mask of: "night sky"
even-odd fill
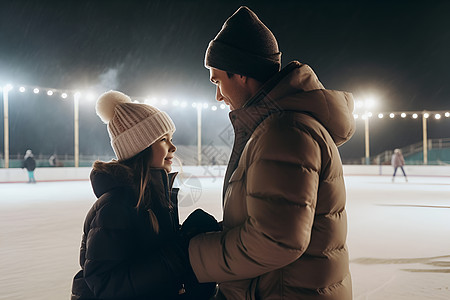
[[[450,110],[450,1],[131,1],[2,1],[0,5],[0,86],[10,83],[15,87],[22,85],[74,90],[90,90],[98,93],[111,89],[118,89],[134,97],[156,97],[170,101],[204,102],[215,105],[215,87],[209,83],[209,71],[203,67],[204,54],[208,43],[217,33],[226,19],[241,5],[248,5],[271,30],[277,38],[282,55],[282,66],[294,60],[309,64],[326,88],[352,92],[357,100],[372,96],[379,101],[374,111],[433,110]],[[26,149],[31,148],[37,153],[73,154],[73,108],[72,101],[29,92],[19,93],[16,88],[9,95],[10,133],[10,153],[23,155]],[[419,142],[422,138],[421,120],[371,120],[371,154]],[[95,114],[94,107],[95,101],[84,101],[80,106],[80,154],[107,154],[111,152],[105,126]],[[183,109],[157,106],[172,115],[178,129],[174,139],[177,144],[195,144],[196,112],[190,106]],[[204,144],[224,142],[217,137],[229,127],[227,110],[204,112]],[[340,149],[343,160],[364,157],[364,125],[357,119],[357,131],[352,139]],[[429,138],[450,138],[450,118],[429,121]],[[0,153],[3,153],[3,121],[0,127]],[[0,114],[3,118],[3,103]]]

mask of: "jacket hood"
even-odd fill
[[[97,198],[101,197],[103,194],[115,188],[122,187],[133,187],[133,174],[130,168],[114,160],[110,162],[97,161],[93,164],[93,168],[90,174],[90,178],[92,187],[95,194]]]
[[[355,131],[355,123],[353,115],[354,103],[352,94],[347,92],[331,90],[325,89],[312,69],[307,65],[294,60],[264,85],[256,95],[250,99],[242,109],[234,111],[230,114],[251,108],[264,106],[269,107],[271,111],[294,111],[311,115],[319,121],[328,131],[337,145],[341,145],[350,139]]]
[[[97,161],[93,164],[93,168],[90,175],[91,184],[95,195],[98,198],[109,191],[116,188],[127,188],[137,192],[138,188],[135,183],[136,182],[135,173],[132,169],[116,160],[108,162]],[[165,193],[166,188],[171,188],[177,173],[172,173],[168,174],[164,169],[156,168],[150,170],[151,174],[152,182],[151,184],[153,188],[159,187],[158,192]]]

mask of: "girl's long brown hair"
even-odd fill
[[[139,210],[144,210],[148,211],[151,224],[155,233],[159,234],[159,222],[153,210],[154,205],[158,205],[167,206],[156,192],[152,197],[152,192],[153,188],[150,188],[151,181],[150,164],[152,157],[152,150],[150,146],[148,148],[131,158],[122,163],[131,169],[132,175],[132,179],[138,195],[138,201],[135,207]],[[159,203],[152,203],[156,201]]]

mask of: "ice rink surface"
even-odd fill
[[[378,299],[382,300],[399,299],[450,299],[450,177],[410,177],[408,182],[398,175],[394,184],[389,176],[347,176],[348,245],[350,254],[354,299]],[[0,300],[52,300],[69,299],[72,277],[79,270],[78,259],[82,225],[86,214],[95,199],[88,181],[70,181],[66,182],[40,182],[36,184],[16,183],[0,183]],[[221,195],[222,177],[192,177],[186,176],[179,179],[177,184],[181,187],[180,202],[180,216],[181,220],[199,206],[221,220]]]

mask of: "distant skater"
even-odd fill
[[[36,181],[34,175],[34,171],[36,167],[36,162],[34,158],[34,156],[31,150],[29,149],[28,149],[25,154],[22,166],[22,169],[25,168],[27,169],[28,175],[28,183],[36,183]]]
[[[406,183],[408,181],[407,178],[406,174],[403,167],[405,164],[404,158],[400,149],[395,149],[391,159],[391,163],[394,168],[394,172],[393,174],[392,181],[393,183],[396,175],[396,173],[398,168],[402,168],[401,169],[404,175]]]

